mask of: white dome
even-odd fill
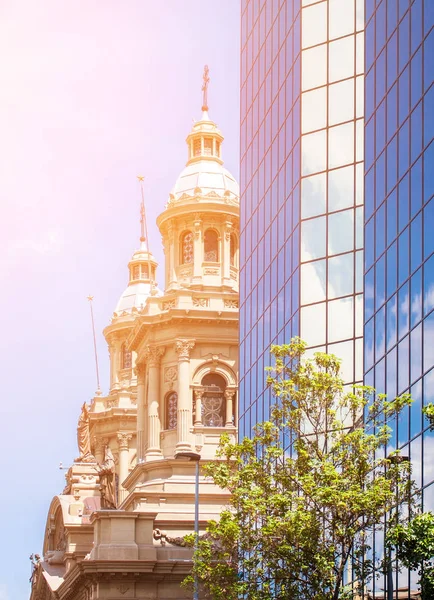
[[[115,309],[115,313],[119,316],[124,312],[131,313],[134,309],[141,310],[145,305],[148,297],[152,296],[162,296],[162,292],[157,288],[153,288],[151,294],[151,286],[149,283],[141,282],[131,283],[126,289],[120,298]]]
[[[221,196],[227,191],[239,198],[239,186],[233,175],[218,162],[214,160],[201,160],[187,165],[179,176],[171,193],[177,201],[183,194],[194,196],[196,188],[200,188],[201,193],[205,195],[214,192]]]

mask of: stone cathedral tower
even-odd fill
[[[53,499],[48,514],[42,558],[34,561],[31,600],[91,600],[131,598],[167,599],[191,597],[179,585],[191,568],[191,549],[182,546],[182,536],[194,530],[195,494],[195,463],[188,460],[188,454],[200,456],[199,466],[214,458],[221,433],[237,434],[239,203],[238,184],[222,164],[222,133],[209,117],[206,96],[208,80],[205,69],[202,115],[187,137],[187,161],[157,222],[165,249],[164,292],[156,286],[157,264],[149,248],[142,205],[142,235],[139,246],[128,265],[128,286],[119,301],[110,324],[104,331],[110,354],[110,388],[107,396],[97,393],[90,406],[83,405],[78,428],[79,457],[67,473],[65,490]],[[203,531],[209,519],[216,518],[227,501],[227,495],[199,474],[199,531]]]

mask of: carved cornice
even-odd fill
[[[177,339],[175,348],[180,360],[190,360],[190,351],[194,348],[195,344],[195,340],[181,339]]]

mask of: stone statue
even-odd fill
[[[77,439],[79,452],[79,456],[74,462],[96,462],[91,450],[90,437],[90,420],[88,406],[84,401],[82,408],[77,427]]]
[[[115,461],[111,449],[106,445],[105,450],[104,462],[99,464],[98,465],[97,469],[100,479],[101,507],[103,509],[117,509],[116,492],[116,484]]]

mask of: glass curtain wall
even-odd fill
[[[393,431],[392,449],[399,447],[403,456],[409,456],[417,485],[423,489],[422,501],[424,510],[434,510],[434,436],[421,412],[423,405],[434,401],[434,114],[434,0],[367,0],[366,5],[365,211],[365,382],[392,397],[410,391],[415,403],[399,419],[389,423]],[[411,596],[407,588],[415,590],[415,580],[404,571],[394,580],[394,591],[402,587],[402,598]],[[382,598],[388,581],[381,578],[373,583],[373,594]],[[383,533],[375,535],[375,552],[380,558],[383,551]]]
[[[363,146],[364,0],[243,0],[242,5],[241,100],[241,247],[240,298],[240,435],[249,435],[254,424],[266,418],[271,400],[264,388],[264,367],[270,363],[270,344],[287,342],[295,335],[300,335],[314,352],[321,349],[343,357],[344,378],[347,383],[361,381],[363,372],[362,336],[363,332]]]

